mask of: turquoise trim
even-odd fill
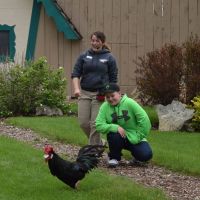
[[[52,0],[33,0],[33,4],[31,20],[30,24],[29,33],[26,51],[26,60],[31,60],[34,58],[35,48],[38,30],[39,21],[40,17],[41,5],[43,4],[45,8],[45,10],[48,16],[52,17],[56,24],[58,31],[63,32],[66,39],[73,40],[77,40],[82,39],[82,37],[70,20],[64,13],[62,9],[57,5],[56,1]]]
[[[9,58],[12,61],[14,61],[14,57],[16,52],[15,45],[16,45],[15,40],[16,38],[14,30],[15,24],[14,26],[10,26],[5,24],[4,25],[0,25],[0,30],[10,31],[9,32]],[[9,59],[5,57],[3,58],[2,59],[1,57],[0,62],[2,61],[6,61],[4,60]]]
[[[52,17],[55,22],[57,28],[59,32],[63,32],[66,39],[73,40],[78,40],[82,39],[82,37],[80,33],[77,30],[70,20],[65,14],[61,8],[59,6],[56,1],[50,0],[37,0],[38,3],[42,2],[41,3],[44,5],[45,9],[46,12],[49,17]]]
[[[40,16],[41,4],[39,4],[38,5],[37,0],[33,0],[33,4],[31,20],[30,24],[28,40],[27,44],[26,53],[26,60],[32,60],[34,58],[35,48],[37,36],[39,22]]]

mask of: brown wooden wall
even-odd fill
[[[37,40],[35,57],[46,56],[50,64],[55,67],[60,66],[64,66],[67,79],[68,79],[68,96],[72,93],[70,74],[76,59],[81,52],[90,47],[90,34],[97,30],[103,31],[106,35],[108,44],[111,46],[113,55],[116,57],[119,69],[119,82],[122,88],[123,92],[131,93],[135,87],[135,73],[136,65],[134,61],[137,61],[138,56],[142,56],[147,52],[160,47],[165,43],[174,42],[180,43],[184,42],[191,33],[200,35],[200,0],[58,0],[59,3],[84,38],[80,41],[70,41],[64,38],[63,33],[57,32],[54,21],[45,14],[44,8],[42,9]]]

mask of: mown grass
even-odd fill
[[[175,171],[179,171],[183,173],[189,174],[196,175],[200,176],[200,158],[199,154],[200,150],[200,133],[196,133],[176,132],[165,132],[153,131],[150,136],[149,138],[149,142],[150,142],[153,148],[154,154],[153,162],[159,165],[164,166]]]
[[[187,174],[200,176],[200,168],[199,170],[200,162],[200,158],[199,154],[200,150],[200,134],[198,133],[167,132],[151,131],[148,139],[152,147],[154,156],[153,157],[152,162],[158,165],[163,166],[174,171],[176,171]],[[77,121],[77,117],[17,117],[15,118],[8,118],[7,122],[17,126],[25,127],[34,130],[40,134],[49,138],[58,140],[83,146],[83,145],[87,144],[87,139],[85,135],[80,128]],[[130,154],[125,152],[125,155],[128,160],[130,158]]]
[[[74,190],[67,186],[51,175],[47,166],[43,159],[43,152],[35,149],[24,143],[6,137],[0,136],[0,157],[1,155],[0,164],[0,186],[1,190],[0,197],[1,200],[52,200],[59,199],[82,200],[116,200],[114,199],[123,200],[129,199],[142,200],[154,200],[156,199],[163,200],[167,199],[161,191],[157,189],[147,188],[143,186],[136,184],[128,178],[110,175],[103,171],[95,169],[91,173],[87,174],[85,179],[81,181],[78,190]]]
[[[145,110],[149,117],[152,125],[152,127],[157,127],[158,126],[158,122],[159,122],[158,116],[154,107],[152,106],[144,106],[143,109]]]
[[[15,117],[13,118],[9,118],[8,117],[7,122],[13,125],[20,127],[29,128],[33,130],[42,136],[47,137],[51,139],[71,144],[75,144],[83,146],[84,145],[88,142],[87,138],[80,128],[77,119],[77,117]]]

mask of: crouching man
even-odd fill
[[[148,161],[152,158],[152,152],[151,148],[146,139],[146,138],[150,131],[151,125],[150,121],[148,116],[142,107],[135,101],[127,96],[126,94],[122,95],[119,86],[115,83],[111,83],[106,85],[104,89],[106,100],[101,106],[98,115],[96,119],[96,130],[101,133],[107,135],[107,139],[109,147],[109,155],[108,165],[111,167],[116,167],[121,159],[121,152],[123,148],[131,152],[133,158],[129,163],[132,164],[139,162],[144,163]]]

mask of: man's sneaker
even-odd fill
[[[128,165],[141,167],[145,167],[149,164],[147,162],[143,162],[139,161],[134,158],[132,158],[129,162],[128,160]]]
[[[108,165],[109,167],[113,167],[113,168],[118,166],[119,164],[119,162],[115,159],[110,159],[112,160],[108,160]]]

